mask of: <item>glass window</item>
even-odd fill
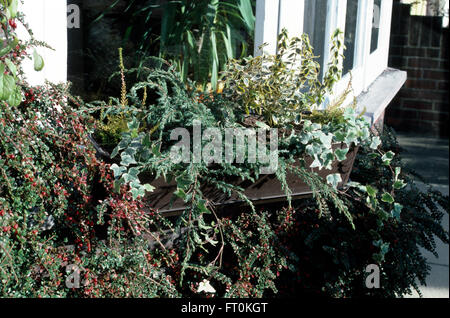
[[[345,33],[345,47],[346,45],[345,58],[343,64],[343,74],[348,73],[354,66],[356,41],[358,14],[359,0],[347,0],[346,16]]]
[[[314,49],[314,54],[318,57],[318,61],[321,66],[321,70],[319,75],[321,78],[324,62],[325,35],[327,20],[327,0],[305,0],[305,7],[304,33],[308,34],[311,43]]]
[[[374,0],[373,20],[372,25],[371,45],[371,49],[370,52],[372,53],[378,48],[378,44],[379,34],[381,5],[381,0]]]

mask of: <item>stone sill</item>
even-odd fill
[[[364,115],[369,121],[372,126],[381,118],[382,118],[386,108],[397,94],[407,80],[407,72],[391,68],[387,68],[370,86],[366,91],[360,94],[357,98],[357,109],[361,112],[365,111]]]

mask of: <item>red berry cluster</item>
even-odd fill
[[[17,27],[17,23],[16,25],[15,19],[9,19],[9,20],[8,22],[11,27],[11,28],[16,29]]]
[[[24,104],[28,105],[29,104],[35,101],[35,95],[33,89],[29,89],[26,93],[25,91],[25,99]]]

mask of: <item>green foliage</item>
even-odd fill
[[[259,178],[259,169],[264,166],[261,162],[238,164],[228,163],[224,160],[210,164],[203,161],[195,162],[193,149],[189,150],[189,163],[172,161],[171,148],[175,143],[170,137],[173,129],[182,127],[192,132],[194,121],[200,121],[203,127],[209,128],[216,127],[223,133],[228,127],[245,128],[235,102],[222,94],[201,95],[195,91],[187,89],[175,67],[161,59],[151,58],[153,67],[132,69],[125,73],[140,73],[144,79],[132,86],[126,96],[122,93],[121,99],[111,98],[109,103],[99,102],[88,105],[87,110],[94,113],[103,110],[102,116],[123,116],[127,119],[128,130],[123,132],[120,140],[112,152],[111,159],[115,161],[111,168],[114,172],[116,190],[127,187],[134,200],[145,200],[146,192],[152,191],[151,181],[159,177],[164,177],[169,182],[175,179],[177,186],[173,193],[174,199],[178,197],[185,201],[187,207],[173,225],[174,230],[187,229],[180,240],[181,252],[180,284],[185,283],[185,277],[193,267],[206,273],[210,273],[216,269],[218,259],[222,257],[223,250],[220,250],[214,262],[198,267],[194,260],[196,251],[207,251],[219,244],[225,245],[223,234],[218,240],[217,233],[211,231],[211,227],[205,219],[211,219],[216,224],[215,228],[222,234],[225,230],[224,225],[215,211],[212,194],[203,192],[204,186],[209,186],[226,196],[234,195],[246,202],[251,212],[255,209],[252,202],[244,195],[244,189],[233,184],[232,180],[237,178],[246,181],[253,182]],[[362,143],[368,145],[373,144],[368,122],[357,114],[354,108],[349,107],[344,110],[339,121],[332,121],[323,125],[303,119],[299,129],[291,129],[280,135],[280,144],[278,164],[275,175],[282,185],[290,203],[290,190],[285,178],[288,172],[294,172],[311,187],[321,214],[329,215],[331,207],[339,210],[353,226],[352,216],[339,194],[337,188],[341,180],[339,175],[330,175],[325,182],[309,168],[330,169],[335,160],[344,160],[349,148]],[[152,103],[144,103],[143,99],[146,94],[157,96]],[[306,166],[305,160],[307,156],[314,158],[313,166]],[[273,285],[267,282],[259,293]],[[332,149],[334,144],[343,144],[340,149]],[[202,149],[208,142],[203,140]],[[296,167],[299,158],[301,165]]]
[[[32,38],[29,42],[24,43],[18,39],[16,32],[17,25],[16,21],[21,22],[32,37],[32,32],[28,29],[27,25],[23,23],[23,17],[21,13],[17,11],[19,0],[5,0],[0,2],[0,20],[2,32],[2,43],[0,47],[0,101],[4,101],[13,106],[18,106],[22,101],[23,97],[22,88],[18,84],[22,79],[23,74],[20,71],[19,64],[26,55],[26,50],[33,46],[39,45],[44,46],[46,45],[38,42]],[[33,54],[35,68],[36,72],[42,70],[44,66],[44,62],[41,56],[34,49]]]
[[[382,158],[383,154],[401,151],[392,132],[387,127],[381,137],[383,146],[376,153],[367,146],[363,146],[359,151],[351,178],[361,184],[353,183],[345,193],[345,204],[353,216],[355,229],[348,226],[348,221],[334,208],[326,215],[321,217],[317,206],[311,201],[300,200],[293,205],[292,221],[295,226],[288,231],[282,233],[277,237],[291,253],[297,256],[291,265],[295,268],[296,276],[284,272],[276,285],[280,291],[280,297],[294,295],[320,296],[345,298],[372,297],[393,298],[411,294],[414,289],[418,291],[418,284],[424,284],[430,268],[420,249],[424,248],[436,255],[436,238],[449,244],[449,232],[440,225],[444,214],[449,212],[449,198],[430,187],[426,190],[420,190],[414,180],[418,177],[405,167],[400,155],[396,155],[390,164],[385,164]],[[377,264],[380,268],[381,280],[379,289],[369,289],[364,286],[367,274],[365,270],[368,264]],[[389,192],[395,180],[403,180],[409,184],[394,193]],[[387,192],[395,201],[383,199]],[[269,211],[278,211],[278,206]]]
[[[120,142],[122,134],[128,131],[127,118],[123,115],[108,116],[107,115],[105,119],[106,123],[100,122],[96,131],[95,132],[95,137],[102,145],[106,150],[112,149]]]
[[[174,163],[170,156],[172,129],[182,127],[192,130],[195,120],[201,120],[203,127],[244,128],[239,107],[223,94],[201,95],[187,88],[176,68],[159,58],[149,58],[151,67],[126,70],[121,61],[122,88],[120,97],[87,105],[70,95],[66,86],[49,85],[31,88],[24,83],[25,100],[17,106],[4,102],[0,110],[0,296],[8,297],[273,297],[308,294],[335,297],[381,296],[386,297],[403,296],[424,281],[429,270],[419,246],[436,253],[435,236],[448,244],[450,235],[440,224],[444,212],[448,213],[449,199],[432,189],[420,191],[398,155],[398,148],[392,135],[372,136],[368,122],[351,107],[345,108],[336,119],[315,122],[302,116],[300,125],[290,122],[279,135],[279,159],[275,176],[283,186],[288,199],[286,203],[267,205],[259,211],[231,180],[239,179],[252,183],[259,178],[261,164],[197,163]],[[179,217],[168,218],[146,206],[145,193],[152,191],[151,180],[161,176],[168,181],[175,180],[177,187],[173,195],[185,201],[186,208]],[[111,158],[100,160],[88,134],[95,131],[95,123],[86,112],[101,114],[99,119],[118,123]],[[327,169],[334,160],[344,161],[349,147],[360,145],[360,150],[350,182],[346,188],[339,188],[340,176],[331,173],[325,181],[310,168]],[[287,172],[293,172],[313,190],[313,199],[292,201],[286,179]],[[246,205],[218,210],[208,193],[202,191],[204,186],[214,187],[225,196],[236,194]],[[364,288],[365,265],[377,263],[382,272],[381,290]],[[81,271],[80,286],[73,288],[67,285],[67,278],[74,266]],[[124,75],[138,72],[145,78],[127,90]],[[314,158],[312,166],[306,166],[306,157]],[[147,102],[149,95],[158,97]]]
[[[239,34],[242,28],[253,37],[255,19],[251,0],[237,0],[227,1],[211,0],[191,1],[183,0],[181,1],[170,1],[164,4],[164,11],[162,19],[160,45],[160,57],[173,60],[184,81],[192,74],[192,79],[201,84],[205,88],[207,83],[211,82],[211,87],[214,91],[217,88],[219,73],[230,59],[240,56],[246,55],[247,45],[247,40]]]
[[[63,244],[64,232],[73,225],[71,221],[77,218],[78,209],[90,209],[90,190],[94,182],[90,169],[95,161],[95,153],[90,149],[86,149],[86,136],[82,132],[82,121],[79,116],[73,113],[61,99],[65,91],[65,87],[41,87],[27,90],[27,100],[18,107],[5,103],[0,109],[0,225],[2,231],[0,238],[1,285],[0,292],[2,296],[35,297],[46,289],[48,293],[56,288],[54,284],[58,279],[58,266],[61,260],[55,260],[48,250]],[[88,240],[84,233],[85,227],[80,224],[73,233],[78,239]],[[40,268],[46,268],[48,275],[37,280],[36,276]],[[50,230],[54,235],[46,236]],[[73,127],[72,131],[63,127]]]
[[[141,67],[145,65],[145,60],[147,56],[156,54],[163,58],[172,62],[180,73],[185,84],[187,84],[189,79],[194,80],[202,90],[216,90],[218,86],[218,80],[219,74],[230,59],[247,55],[253,38],[255,27],[255,19],[254,8],[257,3],[253,0],[202,0],[196,1],[180,0],[159,1],[151,0],[142,5],[139,1],[131,0],[125,8],[125,13],[131,15],[123,36],[123,44],[128,41],[134,36],[139,52],[137,56],[136,66]],[[161,19],[157,26],[151,24],[157,11],[162,13]],[[136,36],[136,30],[141,24],[145,24],[145,32]],[[93,23],[97,22],[104,16],[103,12]],[[114,7],[119,2],[115,2],[109,8]],[[155,47],[160,49],[156,52],[152,51]]]
[[[223,76],[227,86],[225,94],[237,103],[247,115],[251,113],[263,116],[266,122],[272,126],[282,126],[288,123],[301,123],[302,112],[318,108],[323,103],[326,92],[331,92],[333,85],[341,77],[341,71],[337,66],[341,57],[342,43],[342,34],[338,30],[333,36],[333,45],[331,51],[331,59],[323,83],[319,79],[320,66],[315,57],[307,34],[300,37],[289,38],[286,28],[280,34],[277,45],[278,51],[276,55],[270,55],[265,53],[261,56],[245,58],[241,60],[231,60]]]

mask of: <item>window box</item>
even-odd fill
[[[230,183],[241,187],[245,190],[244,194],[255,204],[271,202],[278,202],[288,200],[285,193],[275,174],[261,176],[254,184],[249,181],[230,181]],[[156,209],[165,214],[174,215],[181,213],[185,209],[185,205],[182,200],[177,198],[172,202],[170,201],[175,198],[173,194],[176,191],[177,187],[175,182],[167,183],[163,176],[157,179],[149,182],[156,189],[152,192],[147,194],[144,200],[148,208]],[[355,158],[359,147],[352,146],[350,149],[345,160],[341,162],[335,161],[332,166],[332,170],[325,170],[311,169],[324,179],[331,174],[340,173],[342,181],[339,185],[340,188],[347,183],[352,170]],[[218,206],[243,203],[235,193],[230,197],[210,185],[205,185],[202,190],[205,195]],[[289,187],[292,192],[292,198],[298,198],[312,195],[310,187],[295,174],[289,173],[286,179]],[[313,160],[311,157],[305,157],[306,166],[310,166]],[[346,146],[339,144],[334,144],[333,149],[343,148]]]

